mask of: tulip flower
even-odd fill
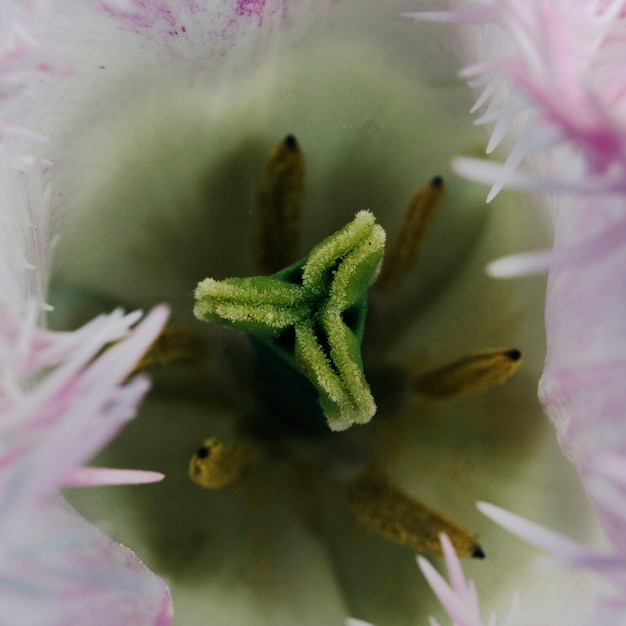
[[[606,92],[584,80],[619,57],[619,3],[597,9],[599,22],[567,17],[538,0],[526,12],[505,1],[451,16],[517,27],[523,53],[535,52],[530,70],[511,52],[515,44],[490,24],[483,38],[405,19],[413,3],[258,0],[69,0],[65,3],[4,1],[0,62],[3,245],[0,249],[3,497],[0,515],[3,591],[0,621],[32,623],[168,624],[174,616],[182,624],[342,624],[348,615],[380,625],[420,623],[438,609],[414,562],[414,550],[445,556],[453,590],[450,594],[426,561],[419,561],[455,623],[477,623],[479,606],[453,551],[488,558],[466,565],[481,596],[501,616],[510,610],[563,623],[595,602],[596,589],[578,569],[600,569],[594,552],[597,524],[576,476],[557,444],[574,461],[617,553],[601,558],[618,582],[620,461],[617,393],[606,393],[620,370],[595,366],[620,357],[617,273],[619,236],[619,116],[608,115],[622,93],[606,71],[599,80]],[[472,94],[456,76],[460,61],[449,50],[460,46],[488,106],[482,121],[496,123],[490,151],[513,124],[518,131],[504,165],[457,159],[455,169],[466,177],[495,183],[493,206],[485,205],[485,189],[454,174],[449,162],[460,154],[482,155],[484,138],[468,117]],[[535,528],[485,505],[490,516],[557,555],[574,572],[546,598],[544,578],[532,569],[532,551],[475,511],[479,498],[570,535],[577,545],[551,543]],[[535,397],[544,357],[542,276],[500,282],[483,274],[486,263],[510,253],[524,254],[491,266],[492,274],[522,274],[551,266],[547,300],[548,356],[540,398],[557,426],[558,442]],[[503,191],[504,186],[553,193],[555,252],[527,255],[526,250],[549,245],[546,198]],[[600,197],[601,224],[589,226],[587,200]],[[553,76],[562,77],[572,106],[554,92]],[[413,228],[410,216],[414,205],[433,211]],[[288,199],[284,213],[272,214],[276,188]],[[560,195],[570,188],[585,193],[570,207]],[[517,129],[518,116],[530,110],[538,121]],[[575,23],[577,37],[551,40]],[[411,515],[428,520],[409,533]],[[532,19],[534,9],[548,11],[550,20]],[[505,101],[504,75],[513,94]],[[522,156],[538,157],[522,169]]]

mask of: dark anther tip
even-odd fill
[[[471,557],[479,559],[483,559],[487,556],[483,550],[480,546],[476,546],[472,551]]]
[[[202,446],[204,447],[199,448],[196,454],[199,459],[204,459],[208,458],[210,454],[210,450],[206,446]]]
[[[431,186],[436,187],[438,188],[443,186],[443,177],[439,175],[438,175],[434,177],[433,177],[430,182]]]
[[[520,350],[516,349],[512,349],[507,352],[507,354],[508,358],[512,361],[516,361],[520,360],[522,355]]]
[[[298,143],[294,135],[290,134],[289,134],[284,138],[284,143],[286,147],[293,150],[297,149],[298,145]]]

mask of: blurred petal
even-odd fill
[[[577,466],[600,515],[604,527],[611,541],[622,550],[626,550],[626,511],[607,506],[607,502],[599,501],[594,479],[598,462],[606,454],[626,458],[626,435],[623,424],[626,389],[623,382],[626,371],[626,317],[623,312],[626,299],[623,271],[626,261],[626,247],[622,245],[585,264],[553,269],[550,275],[546,305],[546,323],[548,342],[548,354],[540,389],[540,397],[557,430],[560,443],[565,453]],[[611,230],[611,224],[621,224],[626,215],[622,202],[597,203],[592,213],[584,202],[572,203],[555,213],[556,232],[555,249],[571,247],[600,231]],[[614,483],[623,504],[626,493],[623,484]]]
[[[626,456],[626,433],[623,427],[626,365],[626,332],[623,269],[626,262],[626,218],[624,178],[626,143],[624,35],[625,6],[622,0],[605,2],[533,0],[525,3],[484,1],[464,12],[460,10],[446,17],[446,21],[484,22],[484,27],[472,30],[474,41],[482,42],[462,75],[481,91],[479,104],[486,107],[477,123],[493,125],[491,149],[508,135],[510,148],[502,166],[474,159],[456,159],[455,170],[477,180],[494,183],[489,198],[505,187],[548,192],[555,233],[554,250],[508,256],[489,265],[492,275],[516,276],[550,270],[546,302],[547,358],[539,389],[540,399],[555,427],[561,449],[575,464],[610,542],[607,554],[598,558],[582,546],[579,556],[568,555],[568,563],[592,569],[612,581],[612,594],[599,600],[589,623],[613,623],[624,618],[626,583],[623,573],[626,532],[625,484],[621,474]],[[513,526],[533,543],[545,538],[542,547],[563,552],[563,541],[519,520]],[[498,521],[510,528],[511,518],[497,514]]]
[[[76,487],[99,486],[129,484],[144,484],[161,481],[165,476],[159,472],[155,472],[138,470],[119,470],[108,468],[84,467],[77,467],[68,474],[62,481],[61,487]]]
[[[58,495],[45,498],[35,509],[30,509],[20,522],[9,531],[3,527],[3,547],[0,553],[0,618],[4,623],[28,626],[78,626],[88,624],[96,626],[165,626],[171,622],[171,604],[168,591],[163,582],[147,570],[132,553],[111,540],[79,516]]]
[[[0,551],[0,577],[3,581],[0,603],[0,620],[18,624],[167,624],[170,602],[167,588],[131,554],[85,522],[54,493],[69,475],[77,480],[76,467],[90,458],[135,414],[137,405],[147,390],[147,381],[139,379],[123,384],[127,373],[159,332],[167,316],[167,308],[157,308],[129,337],[98,357],[100,351],[106,344],[121,338],[138,316],[117,313],[98,319],[76,333],[56,333],[35,328],[32,314],[21,321],[3,307],[0,312],[0,409],[3,418],[0,427],[0,531],[3,547]]]

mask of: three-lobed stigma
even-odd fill
[[[320,404],[331,430],[342,431],[354,424],[366,424],[376,412],[376,406],[364,374],[360,351],[367,308],[367,292],[376,276],[381,263],[386,236],[384,231],[369,211],[362,211],[355,216],[354,220],[313,248],[308,256],[272,276],[227,279],[220,281],[205,278],[196,288],[194,314],[200,319],[217,322],[246,332],[263,342],[293,367],[301,371],[318,391]]]

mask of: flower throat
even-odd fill
[[[393,421],[395,394],[437,399],[484,391],[507,380],[521,364],[521,353],[516,349],[494,349],[472,354],[433,371],[414,374],[408,366],[382,363],[361,353],[364,340],[370,340],[366,326],[369,305],[394,293],[405,281],[416,260],[431,223],[445,198],[445,185],[438,175],[412,197],[383,257],[387,235],[369,211],[360,211],[349,223],[314,247],[307,256],[297,259],[305,176],[304,159],[296,137],[289,135],[271,150],[256,196],[253,251],[260,276],[219,280],[206,278],[196,286],[194,314],[199,319],[247,333],[254,351],[254,398],[263,409],[241,417],[239,441],[223,442],[214,437],[207,438],[190,460],[190,478],[206,489],[222,489],[243,481],[272,455],[281,441],[316,441],[322,451],[331,437],[350,437],[352,430],[373,420],[383,423]],[[446,533],[461,556],[484,557],[483,550],[471,534],[393,486],[382,469],[372,462],[367,448],[377,446],[373,434],[362,447],[364,460],[347,474],[330,471],[322,478],[341,482],[346,505],[374,534],[418,551],[440,554],[439,533]],[[138,365],[135,372],[171,364],[195,364],[205,359],[204,341],[192,330],[169,326]],[[385,408],[377,411],[376,397],[385,398]]]

